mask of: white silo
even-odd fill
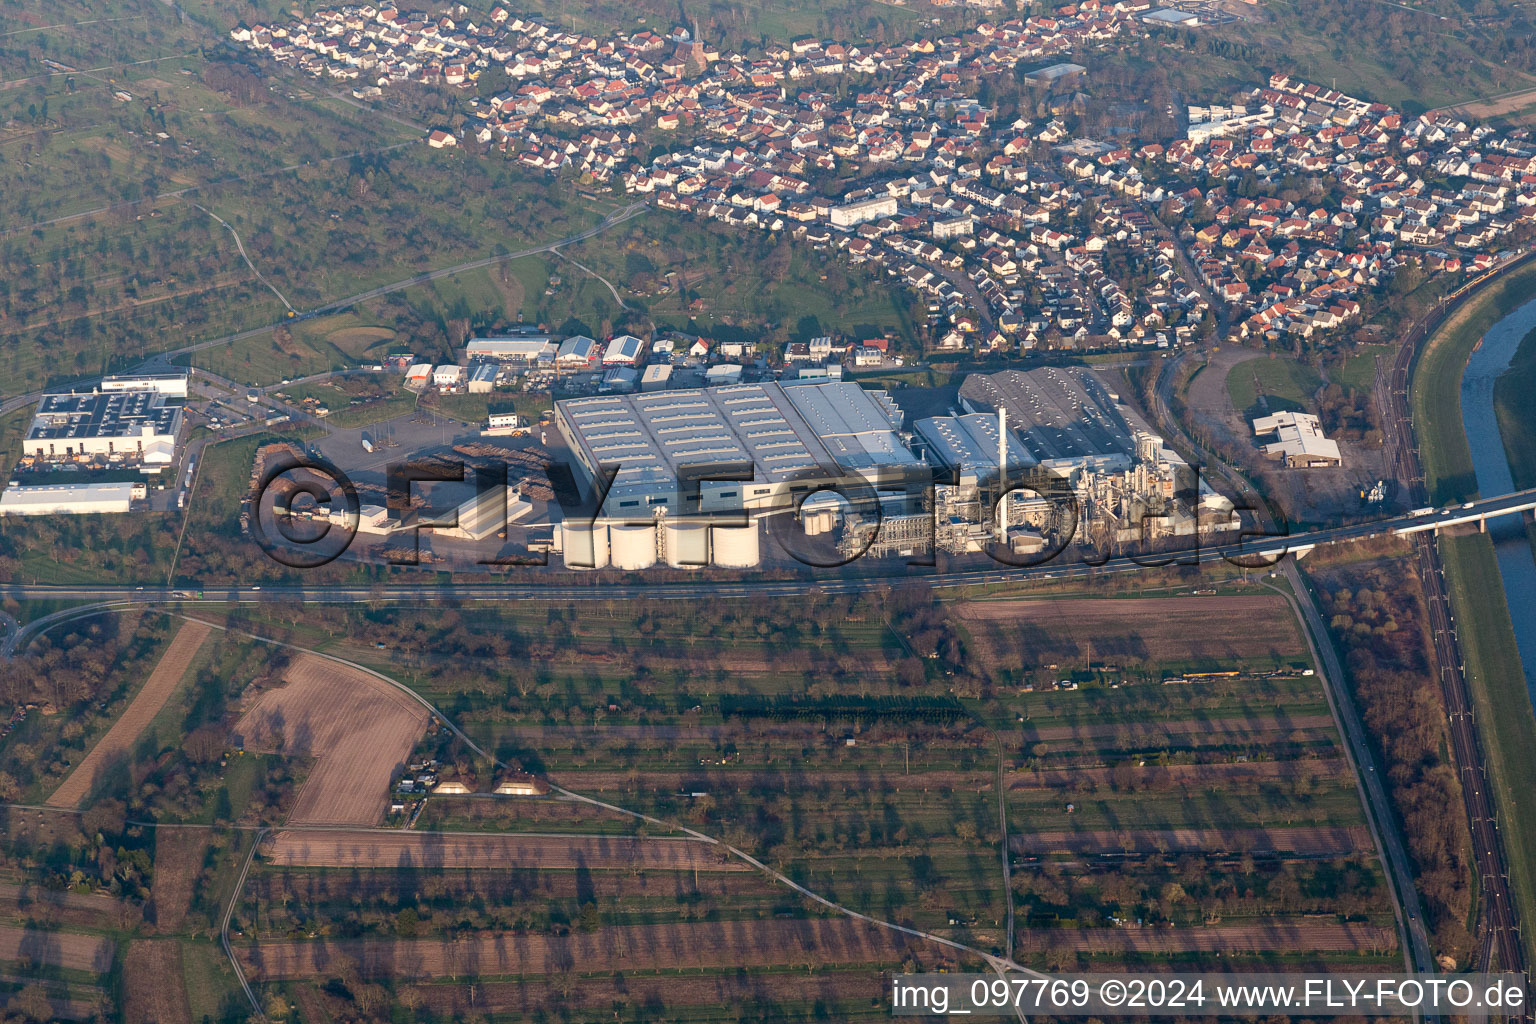
[[[713,551],[713,565],[729,568],[754,568],[761,562],[760,543],[760,529],[758,520],[753,518],[744,526],[716,526],[711,529],[711,544]]]
[[[655,523],[624,523],[614,522],[609,527],[611,567],[623,570],[642,570],[655,566],[657,555],[656,539],[657,531]]]
[[[667,564],[674,568],[696,569],[704,567],[709,561],[709,528],[707,524],[672,519],[665,522],[662,528]]]
[[[568,520],[561,524],[564,562],[567,568],[577,569],[590,568],[604,568],[609,564],[610,556],[609,532],[607,524],[601,521],[592,522]]]

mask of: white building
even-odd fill
[[[550,363],[555,360],[558,347],[548,335],[513,335],[515,336],[479,338],[469,341],[466,346],[466,361],[482,360],[528,364]]]
[[[940,241],[972,235],[974,230],[974,220],[969,214],[935,220],[932,225],[932,238]]]
[[[111,376],[103,378],[98,389],[103,392],[136,391],[152,391],[165,396],[184,398],[188,395],[188,375],[184,373],[169,373],[167,374],[152,374]]]
[[[499,367],[491,363],[481,363],[474,366],[468,375],[467,390],[469,394],[480,394],[489,393],[494,389],[499,373]]]
[[[579,334],[565,339],[559,346],[556,357],[557,365],[564,368],[584,368],[590,366],[597,351],[597,342],[593,339]]]
[[[884,217],[891,217],[896,215],[898,208],[897,199],[893,196],[886,195],[853,202],[831,208],[828,219],[833,226],[846,228]]]
[[[1272,435],[1272,440],[1261,445],[1263,453],[1269,458],[1280,461],[1289,467],[1303,468],[1338,466],[1343,462],[1337,442],[1327,438],[1321,428],[1318,417],[1311,414],[1286,411],[1254,419],[1253,426],[1255,437],[1260,438]]]
[[[147,491],[143,483],[121,482],[117,483],[78,483],[31,486],[10,485],[0,496],[0,516],[55,515],[128,513],[133,500],[145,498]]]
[[[72,461],[97,458],[161,466],[174,462],[176,441],[183,423],[184,399],[155,386],[123,387],[114,390],[43,395],[23,442],[23,456],[46,461]]]
[[[644,342],[640,338],[628,334],[616,336],[610,340],[604,352],[602,363],[606,366],[633,366],[637,364],[644,348]]]
[[[444,364],[434,367],[432,373],[432,386],[442,389],[452,389],[461,386],[465,379],[465,367],[454,364]]]

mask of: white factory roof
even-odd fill
[[[1262,446],[1267,454],[1281,455],[1288,459],[1303,456],[1341,462],[1341,454],[1337,442],[1324,436],[1318,417],[1311,414],[1286,411],[1254,419],[1253,426],[1255,436],[1274,435],[1273,441]]]
[[[616,336],[609,341],[603,356],[603,364],[634,364],[638,359],[644,344],[640,338],[628,334]]]
[[[851,469],[893,468],[919,465],[919,461],[901,442],[897,433],[901,422],[900,410],[886,392],[868,392],[852,381],[818,384],[794,384],[783,391],[840,467]]]
[[[134,485],[130,482],[92,483],[73,483],[32,486],[8,486],[0,496],[0,515],[123,511],[129,511]]]
[[[579,334],[565,339],[560,345],[557,354],[557,361],[564,363],[570,362],[581,363],[589,362],[597,347],[597,342],[593,339]]]
[[[610,495],[663,492],[676,487],[682,466],[750,463],[759,482],[782,482],[816,477],[819,467],[867,468],[876,465],[917,465],[917,459],[899,443],[890,417],[899,414],[885,393],[870,393],[851,383],[781,386],[775,383],[755,383],[703,389],[683,389],[619,396],[603,396],[562,401],[556,404],[589,465],[619,465]]]
[[[513,335],[515,336],[478,338],[468,342],[466,348],[466,359],[480,358],[518,360],[532,362],[555,357],[556,347],[548,335]]]
[[[915,429],[924,439],[937,460],[946,466],[971,470],[985,478],[998,470],[998,419],[995,415],[971,413],[958,416],[930,417],[916,422]],[[1010,430],[1006,457],[1008,469],[1025,469],[1035,465],[1037,461]]]

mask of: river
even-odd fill
[[[1508,493],[1515,489],[1494,409],[1493,394],[1495,380],[1508,368],[1522,339],[1536,327],[1536,298],[1531,299],[1492,326],[1484,336],[1481,346],[1471,355],[1462,380],[1460,394],[1463,423],[1481,496],[1490,497]],[[1536,704],[1536,557],[1519,518],[1490,521],[1490,530],[1528,690]]]

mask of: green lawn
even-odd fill
[[[541,415],[551,410],[553,403],[550,395],[545,392],[519,392],[499,391],[487,394],[437,396],[435,410],[446,416],[483,427],[487,416],[492,413],[514,412],[536,423]]]
[[[1311,405],[1313,396],[1321,385],[1321,378],[1312,367],[1284,357],[1252,360],[1235,367],[1228,375],[1227,386],[1234,408],[1247,418],[1261,414],[1258,404],[1259,396],[1264,397],[1271,412],[1305,409]]]
[[[1330,372],[1330,379],[1345,388],[1368,393],[1374,388],[1377,357],[1389,357],[1396,346],[1388,344],[1360,345],[1340,366]]]

